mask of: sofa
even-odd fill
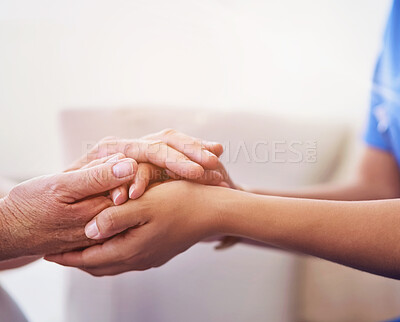
[[[222,251],[216,251],[211,243],[199,243],[162,267],[143,272],[131,272],[113,277],[96,278],[77,270],[70,269],[67,303],[66,321],[115,321],[212,322],[227,321],[234,322],[253,321],[370,321],[386,319],[400,313],[396,301],[400,296],[400,288],[398,282],[364,273],[321,260],[273,249],[239,244]],[[166,128],[174,128],[193,136],[220,142],[225,146],[225,152],[222,158],[233,180],[241,185],[274,189],[294,188],[331,181],[343,181],[351,176],[360,150],[353,133],[346,124],[324,120],[289,119],[274,115],[135,106],[124,108],[100,109],[67,109],[59,116],[65,165],[82,155],[101,138],[109,135],[121,137],[134,138]],[[288,146],[296,147],[297,153],[293,152]]]
[[[272,249],[239,244],[225,251],[215,251],[211,243],[200,243],[160,268],[143,272],[132,272],[112,277],[96,278],[82,272],[42,261],[18,269],[1,272],[0,280],[5,289],[12,295],[31,321],[152,321],[316,321],[383,321],[399,315],[400,286],[399,282],[355,270],[322,260]],[[358,135],[347,125],[334,120],[290,119],[276,115],[226,112],[217,112],[210,110],[184,110],[136,106],[138,107],[103,109],[68,109],[59,116],[65,167],[104,136],[138,137],[168,127],[174,127],[192,135],[222,142],[226,148],[222,158],[235,182],[248,186],[272,189],[295,189],[302,186],[330,181],[343,182],[352,176],[362,147]],[[294,143],[297,151],[294,155],[288,147]],[[307,154],[311,144],[313,154]],[[306,158],[295,158],[299,153]]]

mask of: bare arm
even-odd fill
[[[0,261],[0,271],[19,267],[26,265],[34,261],[40,257],[35,256],[33,257],[23,257],[6,261]],[[16,182],[14,181],[2,178],[0,181],[0,198],[1,198],[7,195],[8,193],[12,188],[12,187],[16,185]]]
[[[396,199],[377,201],[345,202],[261,196],[236,192],[230,192],[231,197],[223,199],[221,213],[222,233],[241,236],[256,240],[285,249],[297,251],[319,257],[372,273],[398,279],[400,278],[400,200]]]
[[[281,196],[299,198],[321,199],[332,200],[368,200],[387,199],[400,197],[400,175],[398,166],[394,157],[391,153],[371,147],[366,147],[359,166],[357,175],[354,180],[348,183],[340,185],[325,184],[291,191],[280,191],[250,190],[250,192],[267,195]]]
[[[264,195],[297,198],[349,201],[389,199],[400,197],[400,175],[398,166],[394,157],[391,153],[378,149],[366,146],[359,164],[357,172],[352,180],[343,184],[330,184],[330,183],[297,189],[292,191],[257,190],[247,189],[248,192]],[[225,248],[240,240],[231,237],[224,238],[219,248]],[[257,246],[267,246],[263,243],[241,237],[240,242]]]
[[[218,234],[244,237],[284,249],[296,251],[333,261],[351,267],[392,278],[400,279],[400,199],[372,201],[335,201],[265,196],[224,188],[200,185],[182,181],[173,181],[149,189],[141,198],[128,202],[121,206],[106,209],[85,227],[88,237],[99,239],[117,235],[102,245],[93,246],[81,252],[75,252],[52,256],[47,258],[64,265],[80,267],[95,275],[114,275],[128,270],[145,269],[163,264],[168,260],[204,238]]]

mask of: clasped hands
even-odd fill
[[[8,258],[30,255],[45,255],[46,259],[62,265],[76,267],[96,276],[113,275],[132,270],[143,270],[159,266],[203,239],[221,233],[217,215],[206,210],[221,188],[212,186],[234,187],[218,158],[224,150],[219,143],[201,141],[170,129],[135,140],[127,140],[112,138],[103,139],[85,156],[76,162],[64,173],[30,180],[14,188],[3,201],[7,212],[5,216],[9,234]],[[187,180],[170,180],[183,178]]]

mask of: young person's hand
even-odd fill
[[[108,275],[113,275],[132,270],[143,270],[162,265],[172,258],[205,238],[219,233],[218,204],[223,198],[223,192],[229,189],[201,185],[184,181],[171,181],[150,188],[141,198],[129,201],[123,205],[111,207],[102,212],[86,226],[86,235],[95,240],[102,239],[117,235],[101,244],[92,246],[82,251],[46,256],[46,259],[63,265],[77,267],[95,276]]]
[[[126,185],[112,190],[110,193],[115,205],[119,205],[125,202],[128,198],[132,199],[136,199],[143,195],[148,186],[154,183],[167,181],[171,179],[178,180],[184,180],[183,178],[167,170],[161,168],[149,163],[139,163],[137,172],[133,180]],[[222,173],[217,169],[215,170],[205,170],[204,174],[200,177],[189,181],[207,185],[221,185],[224,179]],[[227,186],[224,183],[223,186]]]
[[[103,193],[132,180],[137,169],[137,164],[133,159],[123,158],[119,155],[94,161],[83,169],[59,174],[39,177],[22,183],[14,187],[7,196],[0,200],[0,227],[3,242],[1,246],[0,260],[5,260],[22,256],[37,255],[43,255],[47,253],[55,253],[89,246],[94,242],[85,236],[83,227],[96,215],[112,205],[112,201],[107,197]]]
[[[112,191],[111,195],[115,205],[119,205],[126,201],[128,198],[132,199],[136,199],[143,195],[148,186],[154,183],[167,181],[171,179],[178,180],[182,180],[185,179],[168,170],[166,170],[149,163],[139,163],[137,173],[132,181],[129,185],[129,193],[126,188],[122,189],[117,188]],[[206,185],[220,186],[235,189],[241,190],[231,179],[227,171],[221,161],[218,160],[217,165],[214,170],[206,170],[202,176],[196,179],[190,180],[186,180],[193,182]]]
[[[224,187],[238,190],[242,190],[238,185],[234,183],[230,177],[228,172],[225,167],[221,161],[219,161],[217,166],[215,170],[216,171],[221,174],[222,178],[222,181],[217,185]]]

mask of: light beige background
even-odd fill
[[[164,1],[160,0],[110,1],[2,0],[0,4],[0,151],[0,174],[18,178],[25,178],[62,169],[57,118],[58,112],[65,107],[86,107],[140,105],[193,108],[207,107],[222,110],[251,110],[265,113],[276,112],[291,118],[336,118],[352,123],[357,129],[361,127],[368,104],[368,91],[375,58],[379,50],[380,39],[390,0],[351,1],[339,0],[308,1],[280,0],[257,1],[207,0],[202,1],[182,0]],[[62,269],[39,262],[20,271],[2,274],[0,278],[8,289],[18,296],[34,321],[59,321],[63,296]],[[47,312],[40,309],[46,302]]]

